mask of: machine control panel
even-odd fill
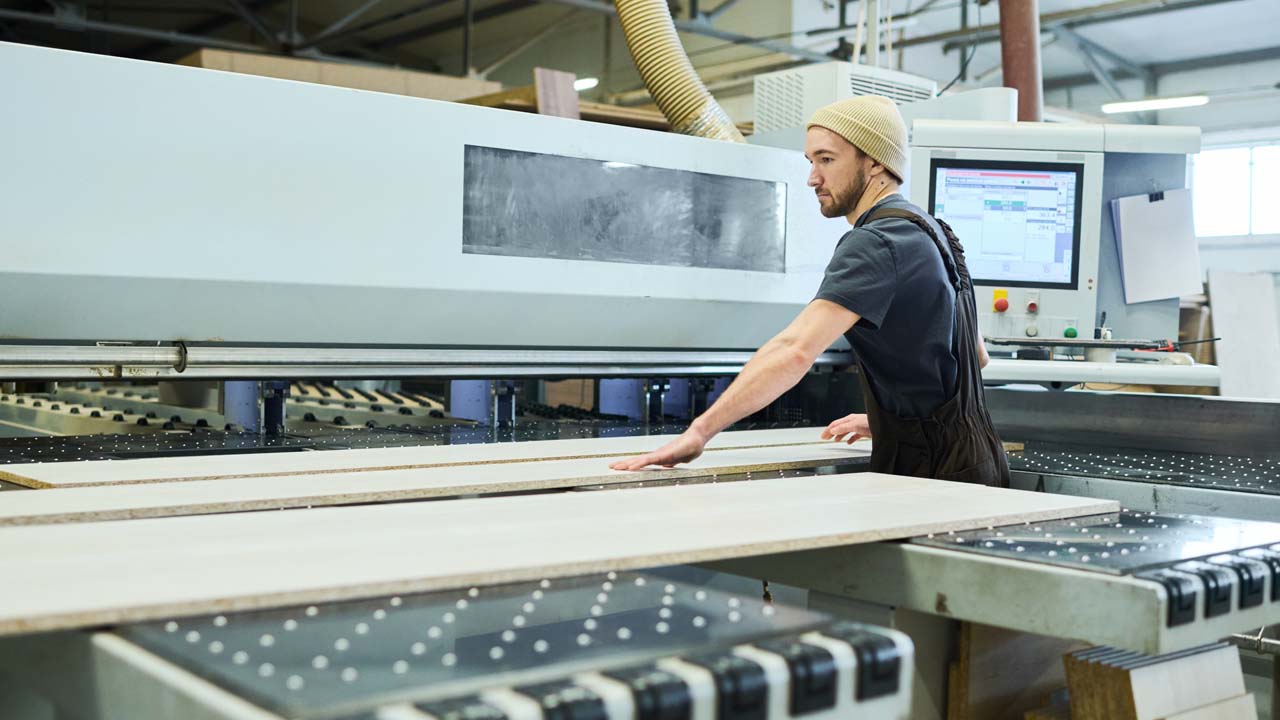
[[[1069,338],[1076,337],[1082,320],[1088,320],[1072,313],[1072,308],[1052,299],[1043,299],[1040,289],[1020,288],[997,288],[976,286],[981,330],[987,337]],[[984,297],[989,294],[989,301],[984,302]]]
[[[911,200],[951,225],[963,246],[975,293],[979,328],[985,337],[1064,338],[1091,336],[1096,314],[1102,219],[1103,154],[1099,152],[1064,153],[1006,147],[1006,133],[994,131],[980,138],[960,125],[953,129],[955,145],[945,143],[943,132],[932,138],[945,144],[915,146],[912,156]]]

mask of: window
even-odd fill
[[[1252,170],[1252,221],[1251,234],[1280,234],[1280,145],[1253,147]]]
[[[1193,157],[1192,180],[1196,233],[1198,237],[1209,237],[1280,234],[1280,144],[1267,144],[1248,147],[1232,147],[1204,151]]]

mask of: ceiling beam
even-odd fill
[[[674,19],[674,26],[680,32],[717,38],[732,43],[769,50],[816,62],[827,62],[833,59],[830,55],[798,47],[781,42],[753,37],[718,29],[706,22]],[[538,0],[544,3],[554,3],[576,7],[602,13],[616,15],[618,11],[613,4],[594,0]]]
[[[437,8],[451,2],[451,0],[426,0],[377,18],[367,21],[349,29],[334,33],[327,33],[303,43],[298,47],[307,48],[323,43],[331,45],[340,41],[349,40],[360,34],[382,27]]]
[[[240,17],[231,12],[224,12],[213,17],[182,28],[178,32],[185,35],[204,36],[210,35],[235,24]],[[147,44],[128,54],[131,57],[147,59],[153,58],[157,53],[172,47],[172,43],[162,41]],[[281,0],[252,0],[245,5],[256,13],[265,9]]]
[[[207,36],[236,24],[242,19],[228,8],[228,11],[193,24],[180,30],[183,35]],[[430,62],[417,57],[405,56],[395,63],[374,53],[364,45],[352,42],[351,53],[368,58],[378,64],[412,66],[419,69],[433,71],[439,69]],[[146,59],[157,59],[161,53],[173,47],[173,43],[163,42],[148,44],[125,54],[131,57]],[[251,11],[259,13],[283,2],[283,0],[248,0],[242,4]],[[299,57],[316,59],[335,60],[340,59],[315,52],[300,52],[307,48],[307,42],[293,48],[293,54]],[[211,38],[207,46],[234,49],[216,38]],[[278,48],[255,47],[256,52],[278,52]],[[435,0],[441,4],[450,0]]]
[[[1064,23],[1073,28],[1137,18],[1174,11],[1214,5],[1226,2],[1238,2],[1242,0],[1117,0],[1084,8],[1045,14],[1040,17],[1042,26]],[[990,24],[973,28],[957,30],[909,38],[895,43],[895,47],[907,47],[944,42],[944,53],[956,48],[999,41],[999,24]]]
[[[465,12],[452,17],[417,28],[412,28],[368,43],[369,47],[378,50],[392,49],[401,45],[464,27],[466,23]],[[472,23],[478,23],[506,15],[510,13],[540,4],[535,0],[508,0],[498,4],[472,12]]]
[[[1184,59],[1141,66],[1157,77],[1169,74],[1258,62],[1280,60],[1280,45],[1258,49]],[[1094,84],[1096,80],[1092,74],[1081,74],[1044,79],[1045,90],[1056,90]],[[1118,79],[1129,79],[1141,76],[1127,68],[1117,68],[1112,73],[1112,77]]]
[[[478,72],[478,78],[487,79],[493,73],[562,28],[564,22],[577,13],[576,9],[570,8],[562,15],[547,24],[539,31],[499,57]]]
[[[1149,66],[1155,74],[1160,75],[1226,66],[1268,61],[1280,59],[1280,46],[1268,47],[1209,56],[1204,56],[1176,61],[1153,64]]]
[[[189,34],[183,32],[160,30],[135,26],[78,18],[0,9],[0,19],[23,23],[50,25],[62,29],[77,31],[89,31],[159,40],[167,46],[175,44],[182,45],[215,47],[233,50],[259,52],[268,49],[257,45]]]
[[[1103,65],[1098,56],[1106,57],[1121,67],[1129,70],[1144,79],[1144,90],[1155,86],[1155,74],[1149,70],[1129,61],[1099,45],[1088,40],[1063,25],[1058,25],[1050,31],[1071,49],[1085,65],[1098,83],[1104,87],[1114,100],[1121,101],[1129,99],[1112,75],[1112,71]],[[1139,113],[1139,119],[1146,124],[1157,124],[1158,118],[1154,112]]]
[[[338,20],[332,23],[311,38],[308,44],[313,45],[336,34],[379,4],[385,0],[367,0],[363,4],[355,8]]]
[[[1107,60],[1113,64],[1139,74],[1143,74],[1149,71],[1145,67],[1099,44],[1084,37],[1066,25],[1062,24],[1049,28],[1050,32],[1060,36],[1066,35],[1071,45],[1083,48],[1094,55]]]
[[[227,0],[228,3],[237,14],[257,33],[268,43],[276,46],[278,42],[276,35],[258,16],[254,10],[244,5],[242,0]]]
[[[1068,30],[1058,29],[1054,34],[1064,41],[1084,64],[1097,83],[1101,84],[1112,95],[1113,99],[1120,100],[1126,99],[1125,95],[1107,69],[1096,58],[1089,47],[1079,42],[1076,36]]]

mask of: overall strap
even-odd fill
[[[954,231],[949,224],[939,218],[933,217],[947,237],[952,253],[952,257],[962,284],[967,289],[972,287],[971,277],[968,270],[963,247]]]
[[[959,243],[952,230],[941,221],[937,221],[947,237],[949,248],[945,247],[933,229],[925,219],[916,213],[901,209],[885,207],[875,210],[867,217],[863,224],[884,218],[894,218],[903,219],[913,223],[926,233],[933,241],[940,254],[951,285],[958,295],[968,284],[968,273],[963,261],[962,250],[958,263],[956,256]]]

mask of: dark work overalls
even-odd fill
[[[941,256],[950,283],[956,294],[952,349],[958,363],[957,389],[955,395],[926,418],[900,417],[881,408],[870,385],[866,367],[860,363],[860,376],[873,443],[871,471],[1005,487],[1009,486],[1009,471],[1005,452],[986,409],[978,346],[976,301],[961,244],[948,224],[938,220],[949,244],[945,247],[929,223],[915,213],[895,208],[882,208],[871,213],[861,224],[884,218],[900,218],[912,222],[932,239]]]

